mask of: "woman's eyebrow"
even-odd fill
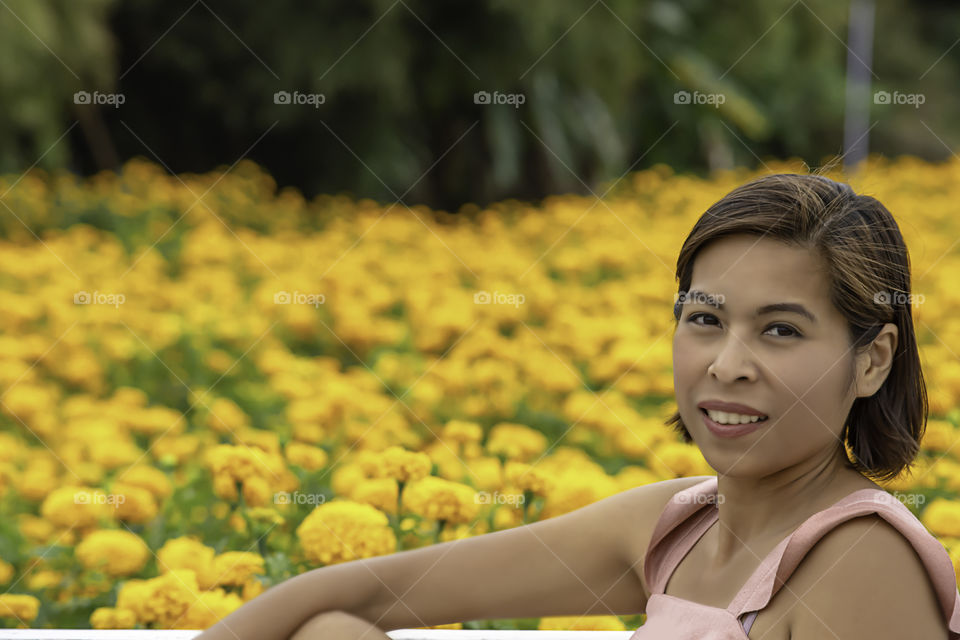
[[[816,316],[804,306],[797,303],[781,302],[764,305],[757,308],[755,315],[756,316],[777,312],[785,312],[794,313],[803,316],[816,325],[817,321]],[[686,302],[695,303],[701,303],[724,311],[724,303],[718,301],[719,296],[707,293],[697,290],[690,290],[688,294]]]

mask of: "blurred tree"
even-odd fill
[[[79,123],[81,133],[100,164],[116,164],[117,158],[98,110],[74,103],[74,93],[84,90],[112,91],[116,78],[116,55],[107,22],[108,11],[116,0],[85,0],[81,2],[65,2],[61,0],[4,0],[0,13],[0,93],[3,97],[4,108],[0,120],[0,170],[7,172],[21,171],[37,162],[47,168],[69,165],[73,151],[64,135]]]
[[[73,3],[21,0],[8,3],[27,25],[56,23],[64,34],[48,37],[86,86],[108,86],[112,77],[127,100],[121,107],[93,106],[104,127],[92,115],[40,163],[45,166],[70,165],[84,174],[115,163],[109,150],[115,144],[120,160],[138,155],[163,162],[171,171],[206,171],[246,156],[266,166],[281,184],[295,184],[308,195],[337,192],[454,210],[467,201],[482,204],[509,197],[534,199],[557,192],[601,193],[603,182],[661,161],[681,170],[699,171],[761,162],[764,157],[798,156],[814,166],[842,150],[847,4],[830,0],[714,2],[703,0],[628,0],[429,2],[422,0],[362,0],[297,3],[292,0],[259,3],[248,0],[137,0]],[[958,55],[947,55],[960,27],[960,13],[951,5],[894,0],[877,5],[873,83],[879,88],[926,93],[922,111],[900,105],[871,105],[871,150],[889,153],[905,151],[942,159],[960,133],[952,116]],[[3,67],[0,90],[15,90],[25,115],[0,114],[0,171],[16,171],[32,164],[44,149],[22,145],[24,138],[46,140],[86,112],[63,107],[79,83],[24,25],[0,8],[0,31],[17,39],[0,38],[3,59],[27,59],[30,64]],[[508,103],[477,103],[478,91]],[[291,95],[290,103],[274,102],[277,91]],[[50,83],[35,83],[37,68]],[[113,58],[108,30],[117,42]]]

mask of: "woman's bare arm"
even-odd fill
[[[646,596],[641,578],[643,554],[636,540],[648,538],[664,504],[675,491],[702,481],[704,477],[669,480],[628,490],[571,512],[532,524],[364,561],[380,580],[382,587],[367,618],[385,630],[477,620],[564,615],[628,615],[645,611]]]
[[[319,613],[338,610],[366,620],[384,630],[431,626],[472,620],[563,615],[625,615],[643,612],[647,596],[640,578],[644,549],[665,501],[676,492],[706,478],[698,477],[663,481],[631,489],[565,514],[527,525],[416,549],[315,569],[290,579],[267,590],[198,636],[197,640],[287,640],[294,631]]]
[[[291,578],[268,589],[195,637],[198,640],[287,640],[301,627],[319,614],[340,611],[367,620],[368,611],[381,587],[375,575],[365,568],[361,560],[314,569]]]

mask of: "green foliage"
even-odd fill
[[[0,120],[0,172],[18,172],[38,161],[46,169],[70,165],[88,173],[140,154],[175,171],[207,171],[248,154],[284,183],[296,185],[307,194],[346,192],[387,202],[422,203],[453,211],[466,202],[488,203],[510,197],[533,201],[551,193],[600,191],[628,170],[664,163],[686,172],[758,164],[766,157],[799,157],[815,166],[842,150],[849,3],[750,0],[721,6],[702,0],[580,0],[572,2],[490,0],[484,3],[371,0],[320,3],[225,1],[202,2],[9,0],[0,33],[0,89],[8,102]],[[897,1],[876,3],[872,89],[924,93],[923,108],[871,103],[871,149],[892,154],[907,152],[934,159],[943,158],[960,132],[955,121],[957,58],[948,54],[960,23],[956,9]],[[123,92],[124,105],[78,108],[71,99],[77,89]],[[277,91],[324,95],[323,104],[275,104]],[[521,94],[524,104],[475,104],[475,92]],[[677,104],[676,92],[723,97],[721,104]]]

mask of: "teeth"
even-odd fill
[[[759,421],[762,417],[758,416],[750,416],[741,414],[729,413],[720,411],[706,410],[710,418],[714,421],[720,424],[740,424],[751,423]]]

